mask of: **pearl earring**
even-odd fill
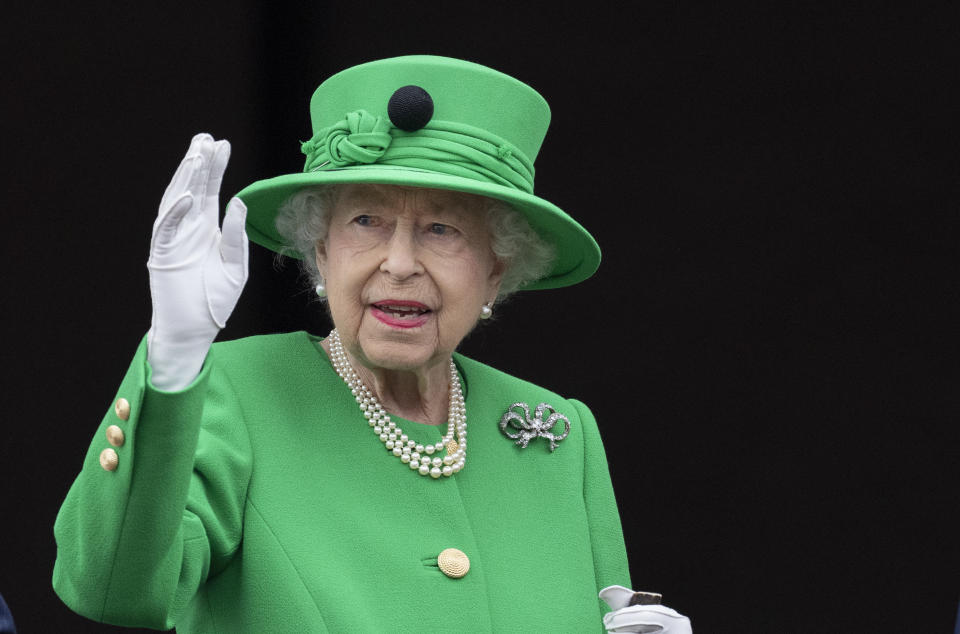
[[[327,293],[325,286],[322,280],[316,285],[315,290],[318,297],[322,298],[326,297]]]
[[[492,316],[493,312],[490,301],[481,307],[480,314],[480,319],[488,319]]]

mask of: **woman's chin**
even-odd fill
[[[428,366],[433,356],[429,351],[418,348],[389,346],[374,346],[370,351],[364,346],[364,361],[371,369],[376,368],[387,370],[416,372]]]
[[[368,334],[361,331],[359,345],[364,361],[372,367],[394,370],[416,370],[430,364],[431,360],[436,359],[439,353],[436,334],[422,327],[400,329],[387,327],[379,324]]]

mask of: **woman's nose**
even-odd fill
[[[386,247],[384,258],[380,266],[381,271],[390,275],[396,279],[401,280],[423,272],[423,268],[419,256],[419,246],[412,232],[399,224],[395,229]]]

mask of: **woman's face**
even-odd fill
[[[338,189],[333,206],[327,240],[317,245],[317,264],[325,281],[331,314],[346,349],[367,367],[400,370],[424,369],[440,363],[443,368],[451,353],[477,322],[482,304],[495,299],[503,270],[491,250],[489,232],[483,210],[483,198],[468,194],[422,188],[379,185],[348,185]]]

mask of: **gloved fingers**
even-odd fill
[[[247,278],[248,264],[248,239],[245,229],[247,209],[244,203],[238,198],[234,197],[228,202],[221,233],[222,234],[220,247],[223,264],[225,271],[235,283],[243,284]]]
[[[634,594],[633,590],[620,585],[613,585],[604,588],[599,592],[598,596],[607,603],[611,610],[617,610],[628,606],[630,600]]]
[[[175,200],[181,196],[183,192],[187,191],[193,178],[193,174],[202,162],[200,151],[200,146],[203,141],[213,138],[208,134],[202,133],[193,137],[186,153],[177,168],[161,199],[160,208],[161,213]]]
[[[151,262],[168,253],[174,244],[181,223],[183,219],[193,206],[194,201],[193,197],[189,192],[185,192],[166,209],[162,209],[154,224],[153,233],[151,240],[150,255]]]
[[[206,209],[208,213],[212,212],[219,219],[219,194],[222,181],[231,153],[231,148],[230,143],[226,140],[214,141],[210,151],[208,179],[205,185],[206,195],[206,202],[210,204],[210,209]]]
[[[670,608],[660,605],[636,605],[607,613],[603,618],[605,628],[611,632],[646,632],[668,634],[691,634],[692,630],[689,619]]]
[[[624,629],[618,628],[607,630],[609,633],[618,634],[672,634],[669,632],[665,632],[661,626],[657,625],[652,626],[648,625],[637,625],[633,626],[628,626]]]
[[[216,149],[216,143],[209,134],[196,135],[198,156],[201,163],[191,172],[187,188],[195,197],[198,203],[194,208],[194,212],[188,220],[201,225],[206,225],[210,231],[214,231],[219,228],[219,211],[215,205],[209,205],[208,192],[212,162]]]

